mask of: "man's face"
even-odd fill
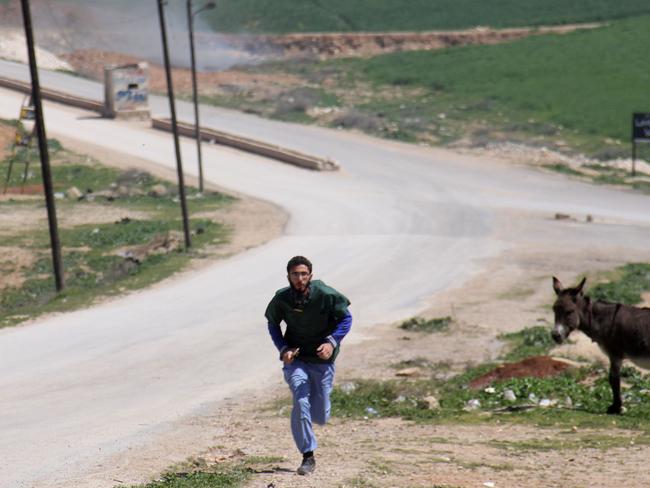
[[[295,290],[301,293],[304,293],[311,279],[312,275],[306,265],[302,264],[292,267],[289,271],[288,278],[291,285]]]

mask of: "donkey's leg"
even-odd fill
[[[618,358],[610,357],[610,361],[609,382],[612,390],[613,398],[613,403],[608,407],[607,412],[609,414],[620,414],[622,405],[620,390],[620,371],[622,363],[622,358]]]

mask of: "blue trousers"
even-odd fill
[[[317,449],[317,441],[313,432],[312,423],[325,424],[329,418],[331,409],[330,394],[332,390],[335,370],[334,364],[321,364],[309,363],[296,359],[290,364],[283,367],[284,377],[293,395],[293,407],[291,415],[291,427],[294,440],[298,449],[302,454]]]

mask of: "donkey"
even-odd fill
[[[577,329],[583,332],[594,341],[609,358],[610,362],[609,381],[613,396],[613,402],[607,409],[607,414],[620,414],[622,407],[620,391],[620,371],[623,359],[626,358],[644,368],[650,368],[650,308],[641,308],[597,300],[593,301],[582,293],[586,277],[575,287],[565,289],[557,278],[553,277],[553,285],[557,298],[553,306],[555,324],[551,334],[555,342],[559,344],[566,340],[570,333]]]

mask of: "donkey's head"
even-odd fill
[[[583,293],[583,289],[586,279],[585,277],[576,287],[565,289],[557,278],[553,277],[553,287],[556,293],[557,298],[553,306],[555,324],[551,334],[555,342],[559,344],[566,340],[570,333],[576,329],[580,324],[581,309],[585,304],[585,299]]]

